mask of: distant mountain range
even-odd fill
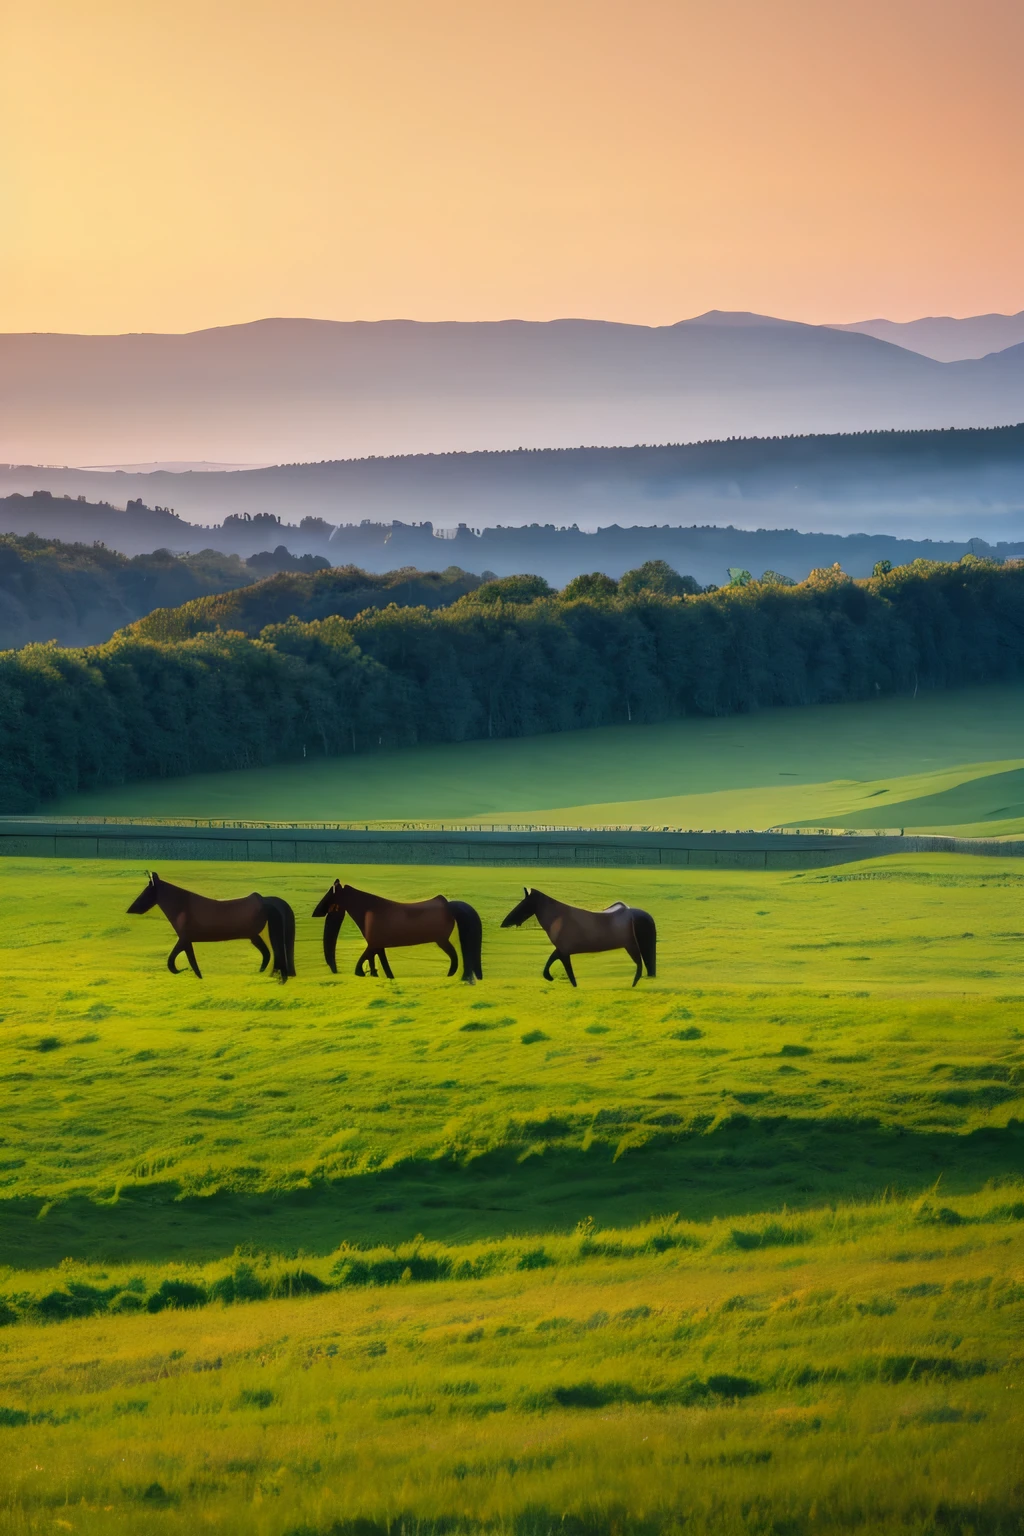
[[[834,326],[839,330],[859,332],[945,362],[981,358],[1024,342],[1024,310],[1014,315],[988,314],[964,318],[930,317],[908,322],[893,322],[883,318]]]
[[[758,315],[713,311],[675,325],[655,328],[587,320],[479,323],[357,322],[275,319],[178,335],[89,336],[30,334],[0,336],[0,459],[13,463],[109,464],[165,462],[268,463],[461,450],[678,442],[738,436],[989,425],[1024,420],[1024,341],[981,359],[943,362],[859,329],[807,325]]]

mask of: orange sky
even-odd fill
[[[713,307],[753,309],[816,322],[1024,308],[1024,2],[1017,0],[416,0],[34,0],[8,9],[2,32],[0,330],[182,330],[276,314],[356,318],[460,319],[581,315],[663,324]]]

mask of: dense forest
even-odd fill
[[[353,618],[369,607],[414,606],[432,609],[447,606],[480,586],[483,579],[452,565],[441,572],[405,568],[377,576],[354,566],[324,568],[314,573],[283,572],[249,587],[214,596],[201,597],[176,608],[157,609],[131,627],[135,636],[172,642],[217,629],[237,631],[256,637],[268,625],[292,618],[312,620],[334,616]]]
[[[456,568],[425,575],[406,569],[375,575],[352,568],[332,571],[326,558],[313,555],[294,556],[283,546],[250,556],[248,560],[210,550],[179,557],[164,549],[130,558],[99,545],[69,544],[36,536],[0,536],[0,650],[19,647],[36,640],[54,640],[66,646],[99,645],[128,624],[154,611],[176,615],[173,620],[155,619],[151,633],[161,638],[178,638],[202,628],[233,628],[255,634],[270,622],[296,614],[313,619],[333,612],[353,616],[369,604],[394,602],[434,607],[447,604],[479,585],[480,579]],[[205,617],[189,629],[192,612]]]
[[[425,742],[513,736],[698,714],[727,714],[773,705],[840,701],[1019,676],[1024,662],[1024,566],[967,558],[956,564],[917,562],[855,583],[837,567],[818,570],[798,586],[768,571],[756,582],[743,570],[721,591],[693,593],[684,579],[657,563],[630,573],[618,583],[601,574],[580,577],[556,594],[537,576],[490,581],[444,608],[388,606],[368,609],[355,618],[285,619],[251,636],[223,629],[165,641],[128,629],[101,647],[75,651],[40,644],[0,655],[0,811],[25,812],[64,792],[138,779],[293,760],[307,753],[341,755]]]
[[[69,544],[31,534],[24,536],[0,535],[0,649],[20,646],[34,640],[55,640],[66,645],[92,645],[108,639],[114,632],[155,607],[177,605],[204,594],[217,593],[255,580],[258,574],[237,557],[210,550],[179,557],[164,549],[130,558],[99,545]]]

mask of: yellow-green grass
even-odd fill
[[[353,1289],[308,1298],[10,1328],[0,1335],[0,1530],[15,1532],[225,1532],[276,1536],[458,1531],[627,1533],[680,1532],[1019,1532],[1021,1511],[1021,1222],[976,1220],[994,1201],[960,1201],[962,1226],[944,1225],[933,1202],[843,1208],[786,1228],[793,1240],[749,1250],[725,1223],[685,1230],[696,1247],[652,1250],[650,1232],[577,1234],[552,1247],[559,1262],[467,1280]],[[625,1252],[589,1255],[612,1235]]]
[[[49,808],[60,814],[227,817],[275,820],[478,822],[482,824],[650,825],[712,830],[793,825],[910,829],[993,836],[1024,831],[1024,688],[1003,685],[854,704],[777,709],[721,719],[692,718],[655,726],[626,726],[540,737],[417,748],[348,759],[308,759],[301,764],[148,782],[66,797]]]
[[[396,983],[351,976],[359,940],[343,930],[343,974],[327,973],[309,911],[335,871],[313,866],[182,864],[160,873],[216,896],[257,889],[286,896],[299,913],[298,978],[283,986],[258,973],[248,945],[199,947],[205,980],[164,970],[173,934],[160,915],[125,916],[145,874],[124,862],[4,861],[0,894],[6,973],[0,1032],[0,1295],[12,1326],[0,1328],[0,1531],[264,1531],[269,1536],[375,1536],[375,1531],[628,1532],[1019,1532],[1024,1064],[1024,872],[1013,859],[904,856],[800,874],[350,868],[353,883],[412,898],[442,891],[474,902],[485,920],[484,983],[448,981],[439,951],[394,951]],[[594,907],[621,896],[651,909],[660,924],[659,977],[634,989],[625,955],[579,960],[579,991],[539,978],[549,947],[537,928],[498,929],[524,882]],[[205,1300],[196,1310],[149,1310],[162,1296]],[[80,1306],[114,1309],[70,1321],[39,1323]]]
[[[428,1231],[466,1237],[524,1222],[543,1226],[551,1200],[565,1217],[592,1175],[610,1170],[614,1151],[652,1140],[668,1166],[736,1138],[735,1115],[785,1121],[790,1136],[857,1122],[867,1145],[899,1129],[884,1176],[841,1167],[834,1185],[791,1167],[782,1182],[747,1190],[740,1174],[732,1197],[757,1210],[795,1194],[871,1194],[888,1182],[908,1184],[904,1162],[942,1147],[934,1172],[956,1178],[964,1132],[991,1127],[991,1156],[1021,1099],[1024,950],[1020,911],[1024,872],[1015,860],[918,855],[798,874],[661,871],[350,868],[353,883],[414,899],[441,891],[473,902],[485,921],[484,983],[474,988],[446,977],[447,963],[434,947],[394,952],[395,983],[349,974],[362,943],[349,923],[340,942],[341,975],[330,975],[319,952],[321,925],[308,915],[335,871],[316,866],[183,864],[160,873],[209,894],[228,896],[254,889],[288,898],[298,914],[297,977],[285,986],[260,973],[249,945],[199,946],[205,980],[163,968],[175,935],[158,912],[131,918],[124,911],[145,881],[144,871],[122,862],[6,861],[0,910],[6,947],[1,1069],[10,1116],[2,1131],[3,1194],[65,1201],[82,1194],[118,1201],[91,1214],[115,1243],[137,1198],[139,1230],[150,1228],[145,1191],[308,1191],[311,1211],[323,1200],[331,1238]],[[537,926],[500,930],[524,883],[594,908],[621,897],[651,910],[659,925],[659,976],[631,990],[632,966],[625,954],[579,958],[579,990],[539,976],[551,947]],[[382,1181],[413,1189],[486,1152],[496,1157],[497,1211],[427,1207],[379,1221],[371,1209]],[[720,1188],[704,1194],[699,1171],[689,1186],[644,1196],[649,1208],[713,1215]],[[45,1244],[67,1206],[31,1223],[32,1244]],[[336,1176],[346,1176],[344,1199],[330,1194]]]

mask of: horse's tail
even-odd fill
[[[634,935],[649,977],[656,977],[656,953],[657,935],[655,922],[651,915],[642,909],[632,909],[632,921]]]
[[[294,912],[288,903],[280,897],[264,897],[268,918],[268,926],[274,961],[274,969],[283,983],[290,976],[295,976],[294,951],[296,926]]]
[[[482,921],[476,910],[470,904],[457,900],[448,900],[447,904],[448,910],[455,917],[463,960],[463,980],[471,983],[476,979],[482,980]]]

